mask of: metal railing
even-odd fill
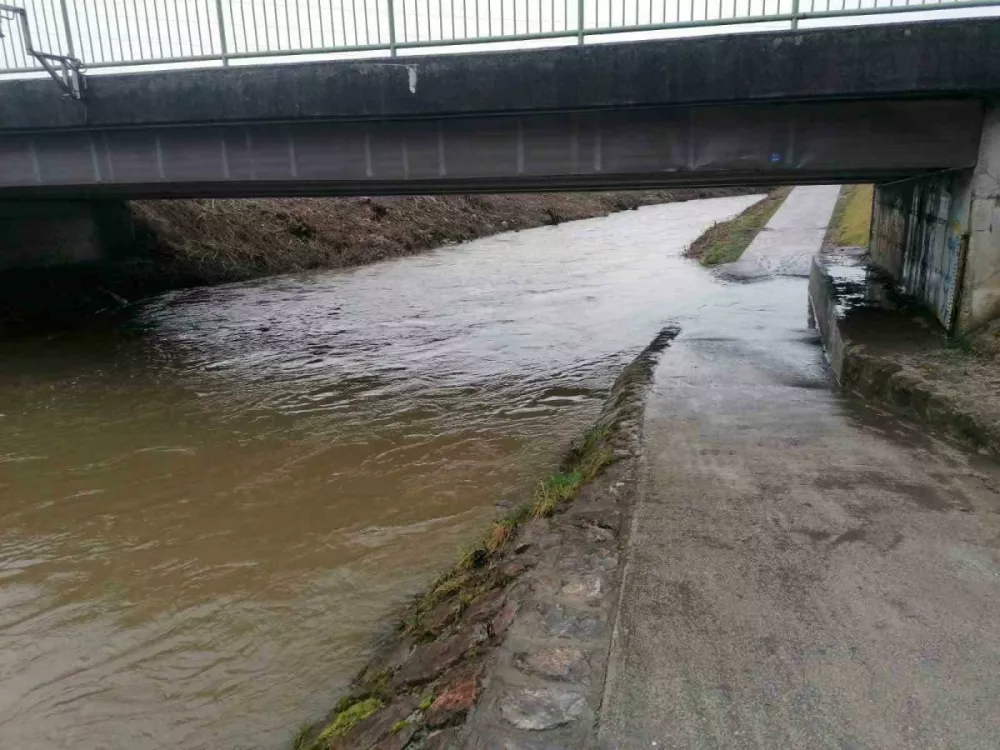
[[[606,34],[630,34],[753,24],[765,28],[796,28],[801,21],[1000,6],[1000,0],[19,0],[38,46],[54,54],[80,60],[90,69],[189,63],[229,64],[234,61],[316,54],[396,55],[409,49],[549,40],[577,41]],[[0,21],[0,75],[43,70],[19,24]]]
[[[12,21],[20,34],[25,54],[31,56],[39,67],[44,70],[62,89],[67,96],[76,99],[81,99],[85,86],[85,80],[81,72],[82,64],[78,59],[65,55],[52,53],[36,48],[31,31],[27,13],[22,7],[5,4],[0,4],[0,19]]]

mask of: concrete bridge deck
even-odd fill
[[[898,179],[921,172],[971,167],[975,164],[982,123],[982,101],[1000,90],[1000,20],[972,20],[737,35],[471,55],[168,72],[94,77],[84,102],[61,99],[49,80],[0,83],[0,196],[49,198],[414,193]]]

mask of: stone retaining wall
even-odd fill
[[[353,689],[323,723],[298,737],[296,749],[400,750],[534,748],[582,750],[593,746],[617,604],[625,544],[636,492],[645,393],[658,357],[677,333],[666,328],[616,380],[595,429],[610,464],[574,498],[546,517],[528,513],[507,539],[498,523],[482,550],[441,578],[408,612],[399,631],[383,646],[355,682]],[[567,468],[580,461],[586,445],[568,457]]]

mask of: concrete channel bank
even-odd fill
[[[847,248],[827,251],[813,258],[809,286],[811,306],[833,371],[842,387],[901,415],[952,435],[977,450],[1000,458],[1000,404],[996,399],[995,359],[975,355],[955,346],[932,315],[898,293],[882,272],[870,266],[861,251]]]
[[[1000,695],[995,656],[1000,652],[1000,496],[1000,470],[991,462],[837,392],[816,334],[805,315],[810,255],[819,249],[823,232],[816,232],[801,263],[771,265],[792,276],[754,274],[756,281],[729,285],[725,302],[705,311],[699,324],[682,330],[655,372],[643,425],[644,447],[618,616],[598,734],[600,748],[887,748],[1000,746],[1000,720],[993,709]],[[812,216],[829,219],[834,193],[812,195]],[[772,232],[767,245],[789,250]]]

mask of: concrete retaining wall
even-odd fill
[[[842,382],[844,354],[844,344],[838,321],[838,298],[832,277],[818,258],[814,258],[811,265],[809,283],[809,292],[811,319],[820,333],[827,355],[828,361],[838,381]]]
[[[942,172],[876,187],[874,199],[871,247],[872,262],[896,281],[903,291],[925,304],[949,331],[968,332],[1000,316],[1000,149],[1000,107],[993,105],[986,110],[976,166],[972,169]]]
[[[51,201],[0,201],[0,269],[43,267],[62,264],[92,262],[111,259],[125,249],[132,236],[131,217],[125,204],[121,202]]]
[[[894,348],[898,338],[907,339],[907,328],[918,329],[920,336],[928,336],[927,329],[905,313],[895,311],[899,301],[891,282],[866,265],[860,257],[841,254],[823,254],[813,260],[809,292],[811,312],[822,339],[829,363],[841,387],[905,417],[931,426],[961,440],[974,449],[1000,457],[1000,424],[980,402],[975,402],[940,377],[935,379],[909,364],[904,350]]]
[[[908,181],[877,188],[874,199],[871,246],[872,261],[897,281],[902,289],[925,304],[947,329],[952,326],[968,218],[971,170]]]
[[[956,326],[961,331],[971,330],[1000,316],[1000,106],[994,106],[986,112],[977,167],[971,177],[968,201],[968,232],[961,291]]]

